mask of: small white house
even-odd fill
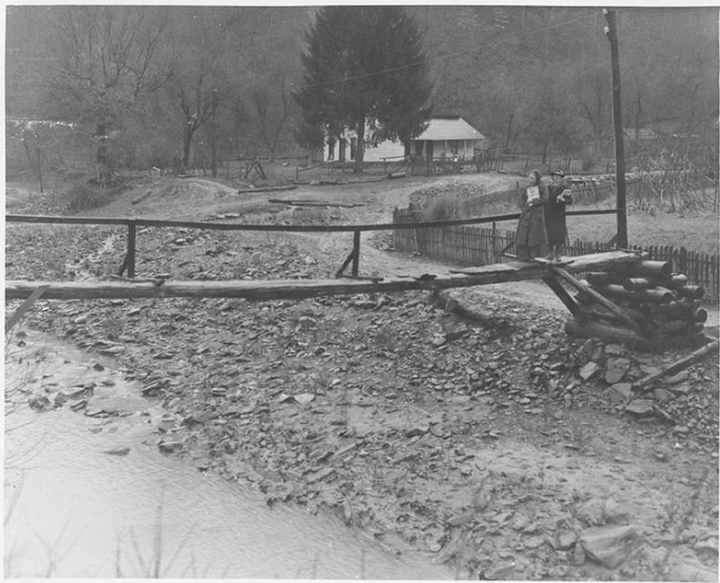
[[[409,155],[420,156],[424,158],[447,158],[470,159],[478,152],[484,148],[487,141],[483,135],[460,116],[438,116],[430,119],[428,126],[423,133],[412,141],[408,150],[402,143],[394,141],[384,141],[373,147],[366,143],[364,160],[368,162],[398,159]],[[354,132],[348,131],[339,139],[328,138],[324,144],[323,161],[347,161],[354,160],[357,141]]]

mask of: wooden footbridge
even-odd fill
[[[61,300],[80,299],[203,297],[208,298],[240,298],[257,301],[283,299],[299,299],[322,296],[418,290],[436,290],[529,280],[545,280],[565,303],[568,298],[560,292],[558,279],[563,279],[562,273],[567,274],[603,270],[615,264],[641,261],[641,254],[637,252],[617,250],[575,257],[561,268],[543,262],[512,262],[449,270],[443,273],[401,274],[385,277],[342,276],[329,279],[226,280],[222,281],[177,281],[151,278],[141,279],[116,278],[105,281],[29,281],[7,280],[5,287],[6,299],[26,299],[41,290],[43,299]],[[577,285],[586,287],[578,281]]]
[[[5,298],[26,300],[6,322],[6,331],[38,300],[174,298],[179,297],[212,298],[234,298],[258,301],[285,299],[300,299],[323,296],[419,290],[438,290],[528,280],[543,280],[574,315],[580,308],[561,282],[594,298],[635,331],[636,325],[619,307],[601,296],[570,274],[605,270],[617,264],[642,261],[643,253],[624,250],[615,250],[575,257],[561,266],[535,261],[527,262],[517,261],[460,269],[450,269],[443,273],[396,274],[383,277],[366,277],[359,274],[360,238],[361,231],[440,227],[458,224],[475,224],[518,219],[518,214],[456,220],[400,224],[324,226],[285,225],[255,225],[166,221],[148,219],[30,216],[6,215],[7,222],[124,225],[128,228],[127,252],[118,273],[102,281],[32,281],[6,280]],[[353,232],[353,249],[333,278],[317,279],[237,280],[215,281],[177,281],[160,277],[135,278],[135,239],[137,226],[152,227],[177,227],[196,229],[231,230]],[[614,210],[576,211],[567,214],[604,214],[618,212]],[[345,275],[344,270],[352,264],[352,275]],[[129,277],[122,277],[126,269]]]

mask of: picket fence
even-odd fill
[[[460,265],[478,266],[513,261],[514,257],[507,257],[504,253],[514,254],[515,230],[499,229],[493,223],[493,227],[457,226],[393,230],[393,247],[398,250],[416,252],[428,257]],[[645,251],[651,260],[671,261],[674,271],[686,274],[690,284],[702,286],[705,290],[704,303],[718,306],[720,295],[720,258],[716,255],[705,254],[671,246],[633,246],[631,249]],[[594,253],[609,249],[608,243],[591,242],[578,239],[569,242],[563,253],[568,256],[575,256]],[[393,222],[397,224],[423,220],[417,212],[395,209]]]

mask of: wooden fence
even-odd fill
[[[393,230],[393,247],[399,250],[417,252],[431,258],[463,265],[486,265],[516,260],[502,253],[514,254],[515,230],[499,229],[495,223],[490,227],[459,225],[444,227]],[[720,258],[716,255],[689,251],[683,247],[661,246],[634,246],[633,249],[647,252],[651,260],[671,261],[675,271],[686,274],[690,283],[705,288],[704,301],[711,305],[718,305],[720,296]],[[569,256],[576,256],[610,250],[609,244],[577,240],[569,241],[563,253]],[[422,221],[419,211],[395,210],[393,221],[397,224]]]

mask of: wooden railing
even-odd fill
[[[359,269],[361,233],[369,231],[408,229],[425,229],[455,227],[465,225],[493,223],[504,221],[513,221],[519,219],[519,213],[510,214],[441,221],[410,221],[399,224],[395,223],[346,225],[274,225],[242,224],[160,220],[156,219],[93,217],[69,217],[34,215],[6,215],[6,222],[11,223],[73,224],[126,226],[127,230],[127,250],[118,273],[120,275],[127,271],[127,276],[131,278],[135,277],[136,267],[136,240],[138,227],[178,228],[231,231],[310,232],[353,232],[353,248],[348,257],[335,275],[341,276],[346,268],[352,263],[352,276],[358,276]],[[574,211],[567,214],[585,215],[594,214],[614,214],[616,210],[596,210],[594,211]]]

